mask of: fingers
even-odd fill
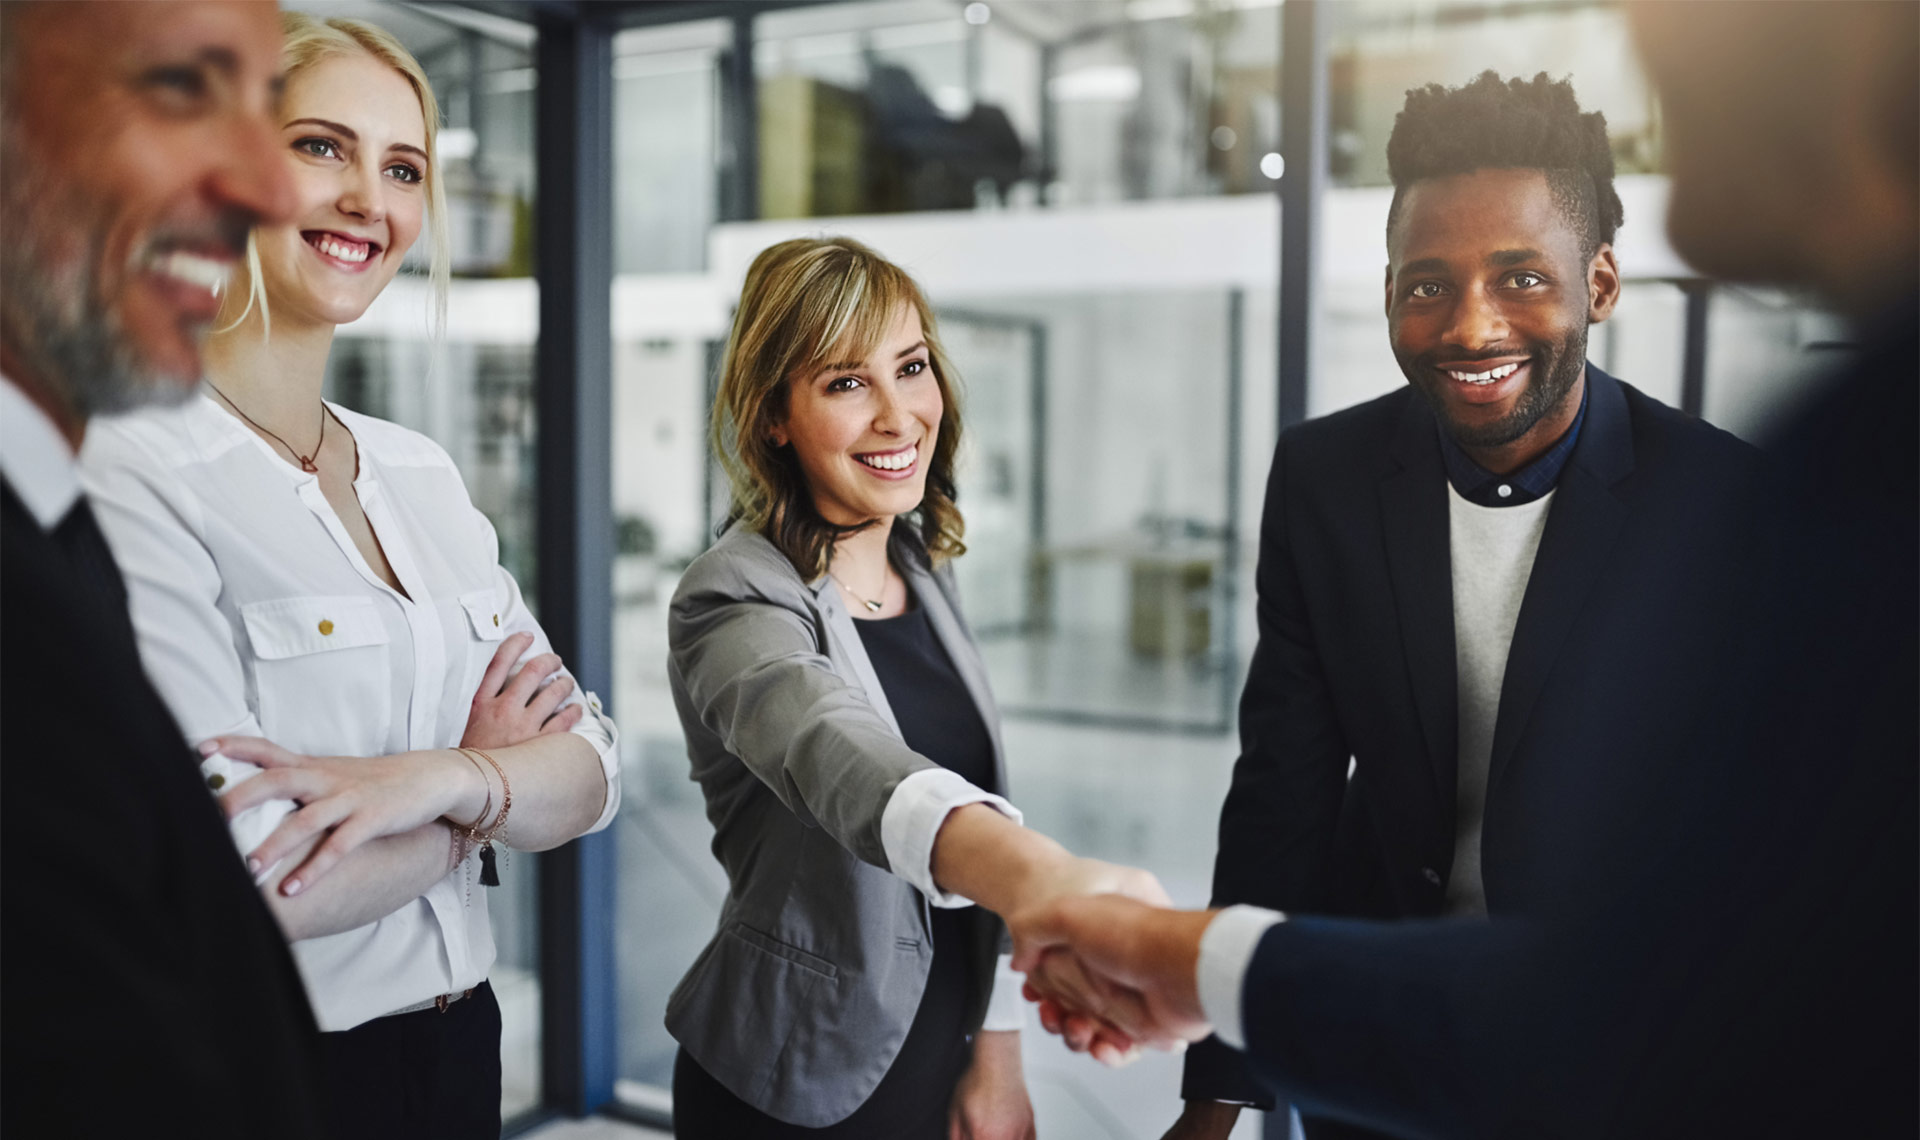
[[[198,748],[203,759],[220,752],[232,760],[247,762],[264,768],[282,767],[296,765],[307,758],[290,752],[263,738],[248,736],[225,736],[204,741]]]
[[[545,680],[561,668],[562,663],[557,654],[545,653],[532,658],[520,668],[502,692],[503,699],[509,700],[514,708],[527,705]]]
[[[273,768],[264,771],[230,788],[216,798],[229,821],[249,809],[274,800],[290,799],[304,801],[318,798],[328,785],[323,775],[312,769],[298,768]]]
[[[261,868],[270,867],[316,835],[337,825],[350,814],[350,808],[338,798],[330,798],[306,806],[290,814],[248,857],[248,870],[257,874]]]
[[[569,732],[579,723],[585,713],[584,705],[575,704],[564,707],[543,724],[538,735],[546,735]]]
[[[490,662],[480,682],[474,698],[476,702],[498,695],[505,684],[513,665],[533,642],[533,634],[525,632],[514,634],[503,641]]]
[[[363,824],[360,818],[354,818],[336,827],[305,861],[281,882],[280,889],[283,894],[291,896],[309,888],[334,867],[346,856],[373,837],[373,829]],[[272,865],[263,860],[261,866]]]
[[[528,706],[529,713],[543,723],[559,708],[561,704],[572,692],[575,686],[574,680],[571,676],[563,674],[554,680],[540,688],[534,696]]]

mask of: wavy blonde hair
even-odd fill
[[[389,66],[405,78],[418,96],[425,126],[427,232],[430,243],[429,278],[435,296],[434,331],[436,338],[444,328],[450,277],[450,253],[445,192],[438,162],[437,139],[441,112],[427,77],[414,55],[390,33],[368,22],[345,18],[320,18],[297,10],[282,13],[282,69],[287,79],[328,59],[361,53]],[[261,312],[264,336],[270,332],[270,318],[256,239],[250,234],[245,262],[247,281],[244,305],[218,330],[225,333],[239,326],[257,304]],[[222,313],[230,309],[240,290],[230,291]]]
[[[731,504],[726,523],[741,522],[766,535],[809,581],[826,573],[837,540],[876,524],[839,526],[820,516],[792,447],[774,445],[771,431],[785,420],[791,384],[836,360],[866,359],[893,325],[901,305],[911,305],[918,316],[944,409],[926,476],[925,494],[906,527],[924,555],[936,565],[964,553],[964,522],[956,503],[954,465],[962,434],[956,375],[941,345],[933,315],[919,287],[907,273],[858,241],[836,237],[794,239],[766,248],[750,265],[725,351],[713,416],[712,443],[730,481]]]

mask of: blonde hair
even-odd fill
[[[412,86],[419,100],[425,126],[427,223],[429,245],[429,278],[434,294],[434,336],[440,335],[445,322],[450,276],[450,253],[445,192],[438,161],[437,140],[440,116],[438,103],[424,70],[409,50],[390,33],[368,22],[346,18],[319,18],[297,10],[282,13],[283,44],[280,61],[287,79],[327,59],[361,53],[393,68]],[[238,327],[257,304],[261,312],[264,336],[271,328],[257,243],[250,233],[245,261],[247,282],[245,306],[219,331],[226,332]]]
[[[730,524],[738,520],[762,533],[811,581],[826,572],[837,540],[873,524],[838,526],[820,516],[793,449],[773,443],[772,429],[785,419],[791,383],[835,360],[866,359],[892,326],[902,305],[911,305],[918,315],[944,410],[927,473],[925,491],[911,528],[924,556],[936,564],[964,553],[964,522],[957,507],[954,468],[962,431],[956,377],[941,345],[933,315],[919,287],[907,273],[858,241],[840,237],[788,240],[762,251],[749,268],[724,355],[713,417],[712,443],[731,484]]]

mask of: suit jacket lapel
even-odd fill
[[[1492,751],[1489,787],[1499,780],[1515,749],[1558,654],[1592,590],[1605,571],[1607,556],[1628,516],[1628,507],[1613,493],[1613,487],[1633,469],[1633,440],[1625,398],[1617,381],[1588,364],[1588,408],[1579,439],[1557,485],[1516,624],[1503,680]]]
[[[1410,682],[1441,802],[1453,804],[1457,778],[1457,690],[1451,586],[1447,480],[1432,414],[1418,394],[1412,392],[1391,448],[1394,462],[1378,484],[1389,569]]]

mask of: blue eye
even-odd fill
[[[294,150],[312,157],[323,158],[339,158],[341,153],[338,145],[331,140],[319,137],[309,137],[300,139],[293,144]]]
[[[395,163],[387,169],[387,173],[394,177],[396,181],[409,184],[418,184],[424,182],[424,175],[420,170],[410,164],[402,163]]]

